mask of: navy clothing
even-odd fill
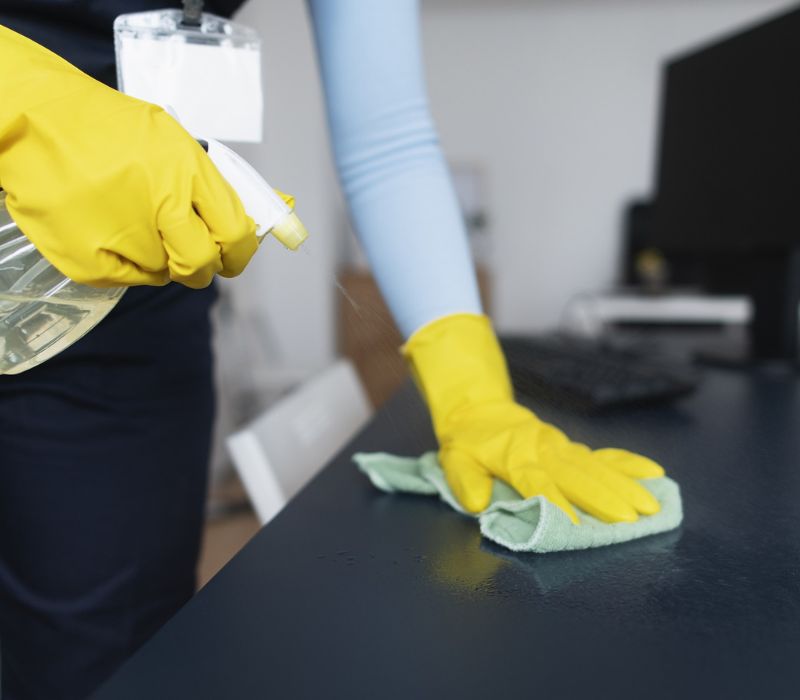
[[[164,290],[130,290],[117,307],[96,329],[62,354],[20,375],[0,376],[0,638],[3,700],[63,700],[84,698],[177,611],[193,595],[206,489],[207,460],[213,415],[212,365],[208,308],[214,294],[210,291],[192,293],[172,284]]]
[[[216,295],[212,287],[198,292],[173,284],[163,288],[131,288],[105,320],[74,346],[40,366],[19,375],[0,376],[0,651],[3,700],[70,700],[86,697],[193,595],[206,489],[207,464],[214,409],[209,311]],[[0,23],[43,44],[109,85],[114,83],[112,21],[118,14],[181,4],[159,0],[0,0]],[[241,3],[224,0],[206,3],[207,9],[223,15]]]

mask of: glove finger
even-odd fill
[[[219,247],[211,237],[204,221],[192,211],[182,222],[159,226],[168,259],[167,263],[171,279],[192,288],[198,289],[206,287],[211,283],[213,276],[222,269],[222,265]]]
[[[639,513],[645,515],[651,515],[660,511],[660,505],[657,499],[644,487],[631,478],[597,461],[586,467],[594,478],[629,504]]]
[[[542,496],[565,512],[574,525],[581,523],[575,510],[558,487],[548,475],[540,469],[533,467],[526,468],[514,470],[511,485],[525,498],[531,498],[535,496]]]
[[[577,513],[564,495],[556,485],[552,483],[543,489],[542,495],[567,514],[573,524],[578,525],[581,523]]]
[[[67,271],[58,269],[75,282],[98,288],[105,288],[146,285],[151,286],[164,286],[170,282],[168,270],[164,269],[160,270],[143,268],[135,262],[114,252],[106,250],[98,250],[95,256],[101,261],[90,268],[76,267],[67,267]],[[102,274],[98,274],[98,270],[102,270]]]
[[[605,448],[594,451],[594,455],[608,466],[634,479],[640,479],[659,478],[665,476],[665,471],[659,464],[646,457],[626,450],[614,448]]]
[[[207,226],[210,236],[217,244],[221,251],[221,276],[232,277],[241,273],[258,248],[258,241],[255,234],[257,225],[246,212],[237,194],[220,173],[205,153],[200,152],[200,176],[194,181],[193,203],[197,212]]]
[[[537,419],[537,422],[535,426],[537,442],[552,449],[560,449],[570,444],[576,444],[571,442],[564,432],[555,426]]]
[[[490,503],[493,484],[492,476],[480,463],[465,452],[460,450],[441,450],[440,455],[440,463],[451,490],[464,509],[471,513],[479,513],[486,509]]]
[[[574,509],[567,499],[546,472],[532,465],[521,465],[510,471],[509,483],[526,499],[541,495],[563,510],[574,524],[579,524],[579,519]]]
[[[553,476],[553,480],[570,502],[582,510],[605,522],[635,522],[638,518],[636,510],[610,489],[596,479],[584,468],[567,462],[562,461],[557,464],[553,464],[548,470]]]
[[[119,266],[106,268],[102,277],[93,275],[85,280],[73,279],[77,282],[98,288],[108,288],[134,286],[164,286],[170,282],[169,272],[165,270],[159,271],[151,271],[145,270],[127,261],[120,261]]]

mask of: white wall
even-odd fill
[[[299,372],[321,368],[330,362],[335,351],[333,276],[340,222],[332,213],[342,206],[331,160],[313,42],[303,2],[281,2],[277,0],[251,0],[235,19],[258,28],[263,38],[263,74],[265,97],[265,141],[262,145],[235,146],[273,185],[297,197],[300,214],[312,236],[298,253],[290,253],[269,237],[244,275],[228,285],[239,306],[261,318],[261,337],[267,339],[267,358],[272,367],[286,367]]]
[[[631,197],[648,193],[652,172],[660,61],[706,38],[794,4],[791,0],[427,0],[423,5],[424,40],[432,102],[449,159],[481,162],[487,170],[495,269],[495,317],[501,329],[530,329],[554,325],[565,302],[576,293],[606,287],[614,279],[622,208]],[[331,278],[341,246],[341,200],[331,163],[311,37],[302,1],[252,0],[239,15],[240,21],[257,26],[265,37],[264,57],[267,139],[264,145],[239,149],[276,185],[297,195],[301,213],[313,235],[306,253],[289,254],[273,243],[231,287],[239,304],[260,317],[268,338],[266,360],[272,368],[289,367],[302,372],[323,366],[334,356],[334,288]]]
[[[700,41],[797,3],[786,0],[540,0],[523,1],[432,0],[424,5],[425,46],[433,107],[449,157],[485,162],[488,171],[491,224],[495,253],[495,319],[502,329],[527,329],[555,324],[565,303],[576,293],[604,288],[614,281],[619,250],[620,216],[629,198],[648,193],[653,169],[660,65],[663,59]]]

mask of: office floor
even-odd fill
[[[259,523],[247,500],[245,492],[236,474],[232,472],[223,480],[212,488],[209,498],[209,504],[198,570],[198,589],[202,588],[250,539],[259,529]]]

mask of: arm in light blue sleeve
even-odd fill
[[[354,224],[383,294],[404,337],[439,317],[460,312],[481,313],[481,306],[462,217],[429,110],[424,79],[417,0],[308,0],[314,28],[336,164]]]

